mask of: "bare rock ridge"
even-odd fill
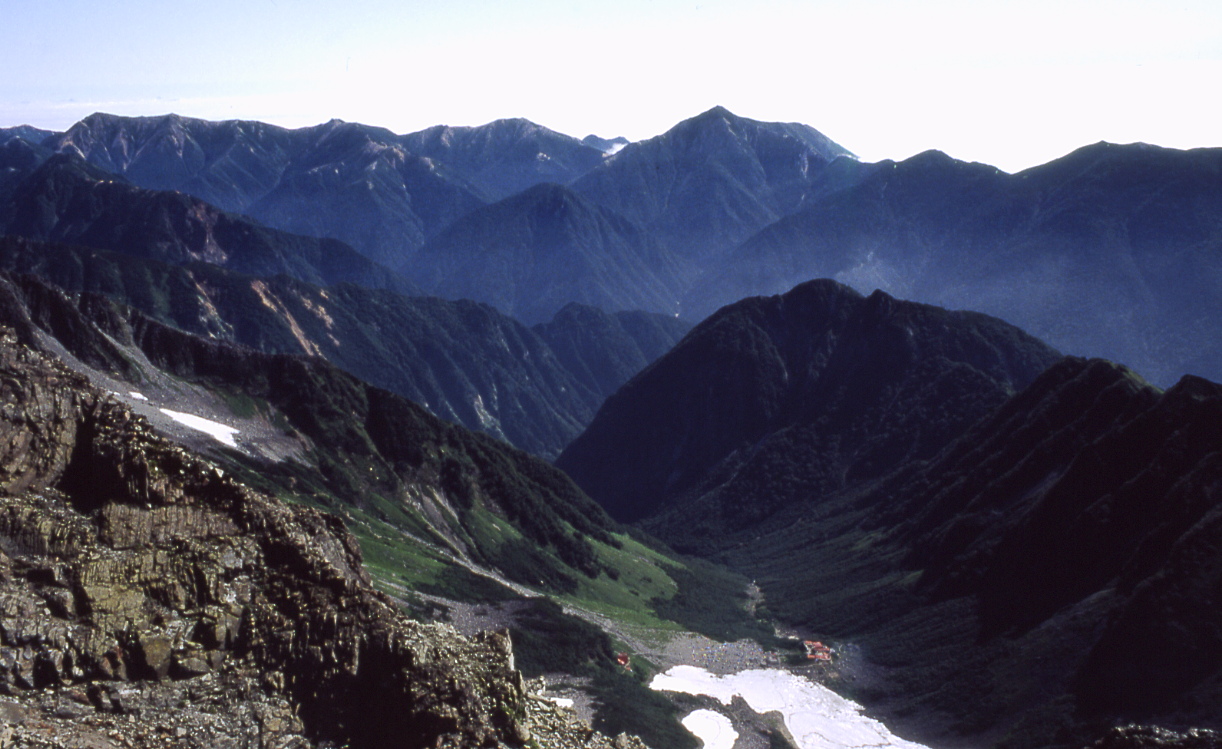
[[[285,747],[478,746],[521,745],[531,739],[543,746],[574,745],[610,745],[609,740],[564,720],[529,696],[505,634],[491,633],[467,639],[446,626],[413,623],[371,586],[356,542],[337,517],[259,494],[183,449],[154,436],[141,418],[55,361],[20,344],[11,328],[0,332],[0,685],[0,743],[22,746],[218,746]]]

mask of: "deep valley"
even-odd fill
[[[1000,749],[1222,746],[1222,192],[1222,151],[1098,143],[1017,175],[929,151],[901,162],[867,163],[807,125],[751,121],[718,106],[645,141],[567,136],[520,119],[405,134],[338,120],[296,131],[257,122],[93,114],[64,132],[0,129],[0,747],[528,747],[542,749],[803,749],[869,746]]]

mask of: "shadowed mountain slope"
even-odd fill
[[[676,312],[682,272],[664,248],[630,222],[558,185],[539,185],[491,206],[478,209],[450,226],[421,249],[408,276],[428,292],[448,298],[469,298],[491,304],[506,313],[531,324],[545,321],[571,301],[610,310],[639,309]]]
[[[1123,367],[1106,362],[1072,358],[1056,365],[926,464],[910,463],[872,490],[828,495],[801,513],[780,518],[746,544],[733,544],[727,556],[739,569],[758,576],[778,614],[830,636],[853,639],[888,676],[867,686],[875,703],[894,713],[915,738],[932,742],[1032,746],[1081,746],[1100,726],[1152,721],[1179,728],[1218,728],[1222,702],[1222,613],[1216,591],[1222,577],[1217,550],[1222,542],[1222,386],[1189,376],[1163,394]]]
[[[933,746],[1074,747],[1086,745],[1112,726],[1149,722],[1175,729],[1218,728],[1222,709],[1222,563],[1222,386],[1189,375],[1163,393],[1126,368],[1102,360],[1062,359],[1041,343],[997,319],[894,300],[880,291],[866,298],[829,280],[805,284],[780,297],[748,299],[719,311],[607,401],[592,424],[556,461],[616,517],[636,522],[680,547],[710,556],[757,580],[773,613],[811,636],[840,642],[838,670],[848,687],[900,734]]]
[[[496,553],[509,551],[490,539],[473,540],[480,531],[466,515],[480,507],[503,514],[535,548],[551,547],[571,567],[596,575],[598,569],[587,538],[608,542],[616,525],[559,471],[540,460],[492,439],[438,419],[412,402],[361,382],[321,359],[264,353],[183,333],[97,295],[85,294],[76,303],[36,277],[3,277],[5,322],[32,343],[40,343],[35,330],[43,331],[85,364],[106,373],[157,386],[156,372],[219,389],[235,397],[263,403],[280,414],[306,444],[297,466],[280,462],[266,470],[301,474],[307,483],[321,483],[324,497],[365,510],[415,498],[418,504],[438,486],[458,514],[459,526],[433,529],[433,538],[457,535],[467,542],[458,544],[473,560],[533,584],[541,577],[554,581],[565,576],[536,558],[534,568],[513,569],[512,562],[496,563]],[[530,559],[530,548],[517,550]]]
[[[584,427],[611,389],[632,374],[628,368],[648,353],[651,360],[679,336],[678,322],[651,322],[655,316],[621,313],[618,326],[602,322],[603,314],[591,311],[589,331],[577,331],[572,320],[559,319],[552,328],[583,339],[600,356],[615,358],[618,368],[613,372],[589,368],[595,354],[577,355],[563,337],[556,339],[566,353],[563,361],[539,334],[483,304],[411,297],[349,285],[324,288],[282,277],[255,279],[202,263],[178,267],[104,251],[0,237],[0,268],[36,274],[72,292],[95,292],[136,308],[160,322],[207,337],[235,342],[266,352],[322,356],[355,375],[426,406],[433,414],[489,433],[536,454],[555,455]]]
[[[30,242],[11,237],[0,239],[0,266],[13,270],[35,273],[68,290],[97,292],[134,306],[158,320],[187,331],[247,345],[262,351],[324,356],[342,368],[425,406],[437,415],[483,430],[535,452],[555,454],[589,419],[601,400],[558,363],[546,344],[528,328],[482,304],[410,297],[348,285],[324,288],[282,277],[255,279],[202,263],[176,267],[96,250]]]
[[[556,462],[617,519],[643,522],[667,541],[685,548],[713,542],[723,533],[755,524],[792,503],[878,478],[903,461],[928,458],[1060,356],[1039,341],[996,319],[898,301],[878,291],[867,298],[833,281],[807,282],[780,297],[747,299],[722,310],[698,326],[673,349],[607,400],[587,430],[568,447]]]
[[[396,274],[372,262],[340,242],[288,234],[221,211],[201,201],[178,192],[152,191],[131,186],[75,157],[56,155],[40,164],[11,189],[6,204],[0,207],[0,227],[6,233],[35,239],[86,245],[173,264],[201,261],[254,276],[285,274],[313,283],[328,284],[348,281],[371,287],[390,288],[409,293],[413,287]]]
[[[562,364],[582,381],[592,385],[603,401],[635,375],[672,348],[691,328],[690,324],[676,317],[637,311],[627,311],[610,314],[593,307],[572,303],[560,310],[550,322],[535,325],[532,329],[546,341]]]

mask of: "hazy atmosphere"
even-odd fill
[[[238,0],[51,2],[5,6],[0,77],[0,747],[391,749],[1222,749],[1222,106],[1222,3],[1218,0],[969,2],[957,0],[559,2]]]
[[[63,129],[95,110],[124,115],[178,114],[208,119],[256,119],[294,128],[338,118],[409,132],[435,124],[474,125],[505,117],[523,117],[568,134],[643,139],[718,103],[747,118],[810,124],[867,160],[898,159],[932,148],[1013,171],[1050,160],[1086,143],[1143,141],[1179,148],[1218,145],[1216,89],[1222,80],[1222,5],[1206,0],[1175,2],[783,2],[565,2],[496,3],[479,0],[404,3],[364,0],[344,4],[281,0],[157,3],[141,0],[104,4],[68,1],[12,4],[0,34],[6,76],[0,86],[0,124]]]

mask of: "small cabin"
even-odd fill
[[[823,661],[831,661],[831,657],[832,653],[831,648],[819,641],[805,640],[803,642],[808,659]]]

